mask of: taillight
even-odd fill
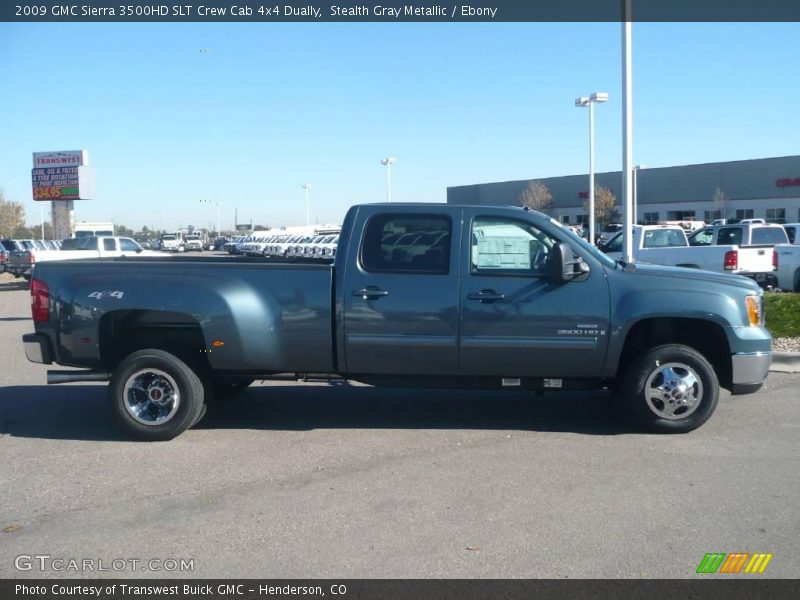
[[[773,271],[777,271],[779,263],[778,262],[778,255],[777,251],[773,250],[773,254],[772,261]]]
[[[724,270],[738,270],[738,250],[730,250],[725,253],[724,260]]]
[[[50,318],[49,305],[49,290],[46,283],[35,278],[31,280],[31,302],[32,318],[34,322],[48,322]]]
[[[32,251],[28,251],[28,260],[30,264],[34,264],[35,262],[35,255]]]

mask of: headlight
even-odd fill
[[[761,326],[764,322],[763,299],[762,294],[757,296],[747,296],[745,299],[745,303],[749,321],[751,326]]]

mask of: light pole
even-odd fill
[[[588,107],[590,116],[589,123],[589,242],[594,245],[595,237],[595,195],[594,172],[594,103],[603,103],[608,101],[608,93],[602,92],[597,92],[588,97],[581,97],[575,100],[575,107]]]
[[[633,180],[633,128],[632,105],[633,100],[632,85],[632,0],[624,0],[624,21],[621,27],[622,63],[622,99],[623,143],[622,172],[624,217],[623,226],[623,261],[627,264],[634,262],[632,239],[632,216],[634,216],[632,194]]]
[[[393,157],[388,157],[381,160],[381,164],[387,167],[387,202],[391,204],[391,165],[395,163],[396,159]]]
[[[221,202],[208,199],[201,199],[200,202],[203,203],[215,203],[217,211],[217,227],[216,231],[218,238],[221,234],[221,230],[220,211]]]
[[[635,165],[633,168],[634,173],[633,182],[633,223],[634,225],[638,223],[638,171],[646,167],[646,165]]]
[[[306,225],[309,226],[310,224],[310,219],[309,196],[309,189],[312,187],[310,183],[304,183],[302,187],[305,191],[306,215]]]

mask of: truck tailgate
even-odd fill
[[[738,250],[738,262],[739,268],[737,272],[744,273],[771,273],[773,270],[773,245],[766,245],[762,246],[740,246]]]

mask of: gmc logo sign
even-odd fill
[[[800,177],[796,178],[784,178],[776,180],[776,187],[793,187],[800,186]]]

